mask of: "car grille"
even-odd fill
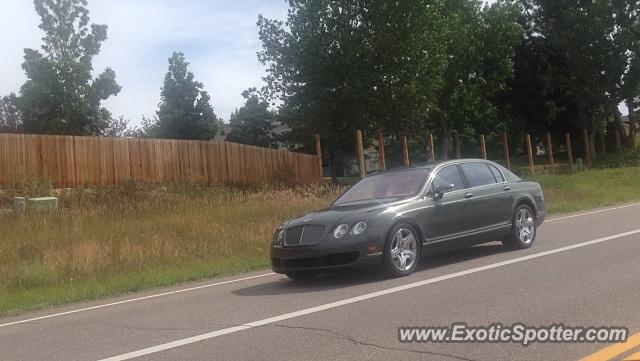
[[[287,229],[285,235],[285,246],[301,246],[314,245],[318,243],[321,239],[324,232],[324,226],[314,225],[304,225]]]

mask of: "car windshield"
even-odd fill
[[[334,205],[338,205],[347,203],[377,199],[394,198],[405,198],[415,196],[420,190],[425,183],[431,171],[429,168],[420,168],[387,173],[382,173],[370,176],[363,179],[354,185],[335,201]]]

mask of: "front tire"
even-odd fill
[[[535,240],[536,234],[536,220],[535,213],[532,208],[525,204],[522,204],[517,207],[514,213],[512,224],[511,233],[507,239],[502,241],[503,245],[507,248],[512,249],[526,249],[532,246]]]
[[[386,243],[384,254],[384,264],[387,272],[394,277],[399,277],[408,275],[415,271],[419,262],[420,250],[420,243],[418,234],[413,227],[407,224],[398,224],[392,228],[389,234],[389,238]]]
[[[310,281],[316,278],[318,274],[318,272],[312,271],[295,271],[297,272],[292,272],[286,273],[286,276],[292,280],[300,282]]]

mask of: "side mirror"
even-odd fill
[[[455,185],[453,184],[446,184],[448,183],[442,184],[439,183],[435,185],[435,199],[438,200],[443,198],[444,193],[453,189],[455,189]]]

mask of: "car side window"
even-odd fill
[[[496,181],[499,183],[505,182],[505,180],[503,176],[496,166],[488,165],[490,170],[492,173]]]
[[[493,174],[488,166],[484,163],[466,163],[461,165],[462,170],[469,184],[468,183],[469,188],[477,187],[486,185],[495,184],[496,180]]]
[[[448,191],[449,192],[464,189],[464,182],[462,177],[458,169],[455,165],[450,165],[452,166],[447,166],[441,169],[436,173],[433,181],[431,187],[431,192],[435,194],[435,187],[437,184],[446,185],[453,184],[454,188]]]

